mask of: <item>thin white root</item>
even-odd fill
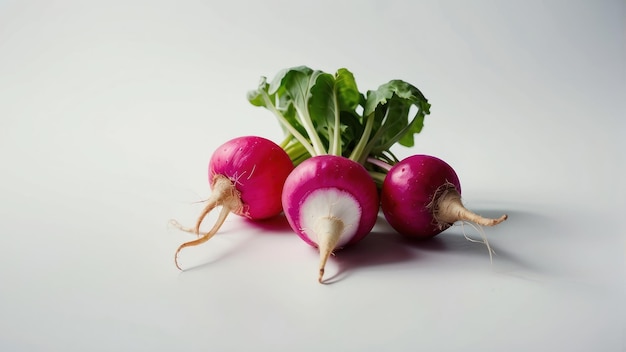
[[[176,220],[175,219],[171,219],[169,222],[170,225],[181,231],[187,232],[196,235],[196,233],[194,229],[189,227],[186,227],[181,224]]]
[[[181,224],[176,220],[172,218],[169,222],[170,225],[181,231],[190,233],[197,236],[205,236],[210,232],[199,232],[197,234],[195,229],[190,227],[186,227]]]
[[[476,243],[481,243],[485,244],[488,250],[490,259],[490,263],[493,264],[493,255],[495,254],[495,250],[492,249],[489,243],[485,232],[481,225],[475,224],[469,221],[464,220],[460,222],[463,232],[465,239],[471,242]],[[482,238],[482,240],[477,240],[469,237],[466,232],[464,225],[467,224],[474,228],[478,232]]]

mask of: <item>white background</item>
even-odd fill
[[[0,1],[0,351],[624,351],[625,242],[624,237],[625,122],[625,5],[623,1],[474,1]],[[485,246],[464,240],[461,227],[453,227],[431,241],[417,244],[404,241],[381,221],[363,242],[332,257],[326,271],[333,283],[321,286],[316,280],[317,252],[296,237],[281,218],[256,225],[231,215],[218,235],[205,245],[181,251],[182,274],[174,267],[173,252],[189,235],[167,226],[170,218],[192,225],[209,191],[206,176],[207,160],[218,145],[235,136],[257,134],[280,142],[282,133],[272,114],[247,102],[246,91],[256,88],[259,78],[299,64],[330,72],[345,66],[354,73],[361,92],[398,77],[419,87],[433,106],[414,148],[396,148],[398,156],[427,152],[447,160],[460,174],[466,206],[485,215],[509,214],[510,220],[486,231],[497,254],[491,265]]]

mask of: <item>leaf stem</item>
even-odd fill
[[[358,161],[363,163],[370,154],[375,144],[381,139],[383,134],[386,130],[384,126],[388,119],[390,108],[387,109],[384,116],[378,129],[372,138],[368,142],[364,147],[361,156]],[[375,112],[371,113],[374,114]]]
[[[333,139],[331,143],[332,147],[334,147],[330,150],[330,154],[339,156],[342,155],[341,136],[341,130],[340,111],[337,96],[336,87],[334,90],[335,94],[333,96],[334,106],[336,107],[334,111],[335,115],[333,131]]]
[[[268,94],[265,90],[261,90],[261,94],[265,103],[265,106],[277,117],[279,121],[302,145],[311,155],[315,155],[316,151],[302,134],[299,133],[287,120],[276,108],[274,104],[271,100]]]
[[[368,162],[379,167],[383,169],[387,172],[391,169],[392,165],[389,164],[381,160],[375,158],[369,157],[371,158],[367,158],[367,162]]]
[[[301,110],[295,103],[294,105],[296,112],[300,117],[300,121],[305,129],[311,141],[313,152],[309,151],[312,156],[319,155],[323,155],[327,153],[319,136],[316,132],[312,121],[308,112]]]
[[[368,171],[368,172],[372,178],[377,184],[382,185],[387,174],[373,171]]]
[[[375,112],[372,112],[367,118],[364,130],[359,141],[353,150],[349,157],[350,159],[358,162],[364,154],[363,152],[367,143],[373,127],[374,122],[374,118]]]
[[[406,131],[410,131],[414,124],[424,117],[424,113],[421,107],[418,107],[418,111],[415,115],[413,119],[401,130],[384,144],[379,146],[382,150],[387,150],[390,148],[408,132]],[[371,147],[367,152],[371,151]]]

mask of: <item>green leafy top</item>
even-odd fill
[[[248,99],[251,104],[268,109],[276,116],[285,133],[285,139],[282,145],[296,164],[311,156],[326,154],[343,155],[365,165],[368,158],[378,159],[390,163],[397,161],[390,149],[396,143],[408,147],[414,146],[414,135],[422,130],[424,117],[429,113],[430,105],[422,93],[414,86],[401,80],[392,80],[365,94],[360,93],[353,75],[348,69],[340,68],[334,75],[304,66],[297,66],[280,71],[270,83],[263,76],[257,89],[248,93]],[[418,108],[415,113],[411,115],[411,106]]]

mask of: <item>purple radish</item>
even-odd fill
[[[286,152],[274,142],[258,136],[243,136],[228,141],[217,148],[212,155],[209,162],[208,175],[210,185],[212,192],[205,207],[197,220],[194,228],[184,228],[174,220],[172,224],[182,230],[200,235],[198,239],[184,243],[177,248],[175,255],[175,261],[176,267],[182,270],[178,263],[178,254],[183,248],[202,244],[215,235],[224,222],[228,214],[233,213],[254,220],[261,220],[276,216],[282,212],[281,195],[282,188],[287,177],[294,167],[292,162]],[[209,212],[218,206],[222,206],[217,221],[207,233],[200,233],[200,227],[204,219]]]
[[[437,235],[458,221],[465,221],[484,226],[495,226],[508,218],[506,214],[496,219],[485,218],[465,208],[461,200],[461,187],[457,174],[450,165],[438,158],[427,155],[413,155],[402,160],[390,168],[383,182],[381,194],[381,207],[386,220],[395,230],[404,235],[417,238],[428,238]]]
[[[372,229],[376,222],[379,208],[379,199],[376,186],[372,178],[362,165],[345,157],[330,155],[319,155],[306,160],[296,167],[285,182],[282,194],[283,209],[291,227],[305,242],[319,249],[320,257],[318,282],[322,283],[325,266],[330,254],[336,250],[352,244],[364,238]]]

